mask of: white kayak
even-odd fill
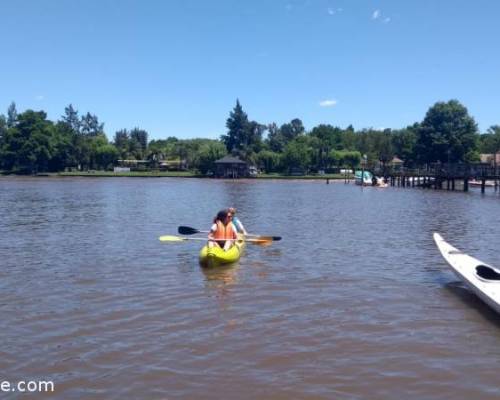
[[[456,275],[470,287],[473,292],[496,311],[500,314],[500,270],[482,262],[464,253],[447,243],[438,233],[434,233],[433,237],[442,255],[452,268]]]

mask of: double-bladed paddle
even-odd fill
[[[163,242],[179,242],[192,240],[199,241],[204,241],[211,240],[206,238],[200,237],[182,237],[171,235],[165,235],[159,237],[159,240]],[[236,240],[241,240],[254,244],[266,244],[270,243],[270,241],[265,239],[253,239],[241,238],[243,239],[238,239]]]
[[[198,229],[186,226],[179,226],[178,229],[178,233],[181,234],[186,235],[190,235],[200,233],[209,233],[209,231],[198,230]],[[248,234],[244,236],[253,237],[263,242],[278,241],[279,241],[283,238],[280,236],[266,236],[260,235]]]

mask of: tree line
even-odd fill
[[[267,173],[290,173],[297,169],[305,172],[332,171],[341,167],[356,168],[365,157],[368,165],[381,164],[386,165],[395,157],[399,157],[410,168],[437,162],[448,163],[478,162],[480,153],[496,153],[500,151],[500,125],[491,126],[485,133],[480,134],[477,124],[466,108],[458,101],[438,102],[429,108],[423,120],[401,129],[367,129],[355,130],[352,125],[342,128],[328,124],[321,124],[307,131],[300,119],[296,118],[279,126],[275,123],[263,124],[249,119],[238,99],[226,122],[227,132],[218,139],[180,139],[173,137],[148,141],[148,132],[137,127],[129,130],[122,129],[114,133],[113,141],[109,141],[97,116],[88,112],[81,115],[70,103],[58,121],[48,120],[46,112],[29,110],[18,113],[14,102],[9,107],[6,115],[0,115],[0,170],[21,173],[54,172],[72,168],[83,170],[95,169],[104,170],[110,169],[120,160],[149,160],[152,167],[157,167],[164,161],[181,161],[186,168],[205,174],[212,170],[214,161],[228,154],[236,155]]]

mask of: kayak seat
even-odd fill
[[[500,273],[498,272],[494,269],[488,266],[483,265],[480,265],[476,266],[476,274],[481,278],[486,280],[499,281],[500,281]]]

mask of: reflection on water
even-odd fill
[[[239,263],[232,263],[234,264],[224,265],[219,267],[213,268],[201,268],[201,270],[205,276],[206,280],[208,284],[215,282],[217,287],[223,287],[238,283],[237,282],[239,266]],[[222,285],[218,285],[219,282]]]
[[[54,380],[57,391],[52,398],[219,398],[222,386],[226,397],[242,399],[269,398],[320,399],[343,398],[473,398],[490,399],[499,398],[497,366],[500,355],[500,318],[455,279],[434,245],[431,233],[440,232],[451,244],[493,265],[500,265],[499,243],[500,201],[498,194],[473,191],[469,193],[396,188],[380,190],[334,183],[293,181],[227,181],[182,179],[39,179],[0,178],[0,308],[3,325],[0,335],[0,367],[3,379],[14,381],[29,378]],[[268,247],[249,244],[239,263],[218,269],[203,269],[197,264],[201,242],[164,243],[157,241],[161,234],[176,234],[179,224],[208,229],[217,210],[234,205],[249,232],[284,237]]]

